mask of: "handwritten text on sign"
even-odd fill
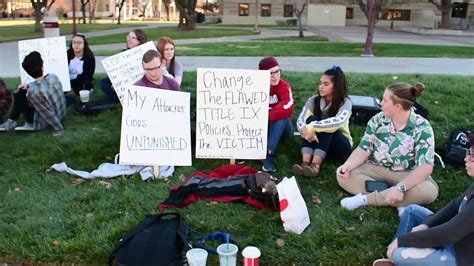
[[[149,50],[156,50],[156,48],[152,41],[146,43],[107,58],[103,59],[102,63],[114,87],[115,91],[119,98],[122,104],[128,86],[133,84],[145,74],[142,63],[142,58],[145,52]]]
[[[131,85],[126,92],[123,99],[123,108],[120,147],[120,163],[134,165],[164,165],[187,166],[192,165],[191,156],[190,125],[190,93],[150,88]]]
[[[19,51],[19,57],[21,81],[23,83],[29,83],[35,80],[25,72],[21,65],[26,55],[33,51],[36,51],[40,53],[43,61],[44,70],[44,74],[51,73],[57,75],[62,85],[63,91],[71,91],[66,46],[66,41],[64,36],[59,37],[35,39],[19,41],[18,43]]]
[[[262,159],[266,157],[268,114],[268,94],[270,86],[269,71],[230,69],[212,69],[198,68],[197,73],[197,112],[196,135],[196,158],[223,158]]]

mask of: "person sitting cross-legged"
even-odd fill
[[[39,52],[34,51],[27,55],[22,62],[22,67],[29,75],[36,80],[28,84],[20,84],[18,92],[14,93],[14,102],[10,117],[6,122],[0,125],[0,131],[9,131],[14,129],[17,131],[31,131],[40,130],[48,128],[52,128],[55,135],[61,134],[64,128],[60,121],[66,116],[66,103],[61,83],[56,75],[52,74],[48,74],[44,75],[43,61]],[[22,113],[25,119],[25,124],[17,128],[17,121]]]

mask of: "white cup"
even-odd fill
[[[206,266],[208,253],[206,250],[199,248],[194,248],[187,251],[186,256],[188,263],[189,266]]]
[[[217,247],[217,252],[219,256],[219,260],[220,266],[236,266],[237,258],[238,247],[236,245],[228,243],[225,244],[222,244]]]
[[[90,95],[90,91],[88,90],[83,90],[79,91],[80,98],[83,103],[89,102]]]
[[[259,258],[261,254],[260,250],[256,247],[252,246],[247,246],[242,252],[243,259],[244,263],[244,266],[258,266],[259,264]]]

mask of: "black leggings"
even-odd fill
[[[13,94],[14,98],[14,103],[10,118],[11,119],[17,121],[21,114],[23,114],[27,123],[33,123],[33,119],[35,110],[29,103],[26,97],[26,93],[27,91],[23,89],[19,89],[19,91]]]

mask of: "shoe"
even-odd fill
[[[394,266],[394,263],[389,260],[390,259],[383,258],[382,259],[378,259],[373,262],[373,266]]]
[[[266,172],[276,172],[276,165],[273,159],[273,156],[268,155],[266,159],[263,160],[262,170]]]
[[[303,175],[303,169],[305,166],[309,166],[311,164],[308,162],[303,162],[300,164],[294,164],[292,168],[292,171],[294,175],[299,176]]]
[[[303,174],[305,177],[314,178],[318,176],[319,176],[320,170],[320,164],[314,163],[309,164],[311,165],[307,165],[303,167]]]
[[[360,193],[356,195],[351,197],[347,197],[343,199],[342,199],[340,203],[342,207],[350,211],[354,210],[360,207],[368,205],[367,204],[367,196]]]
[[[35,128],[33,124],[31,123],[24,122],[26,123],[23,126],[15,127],[15,131],[35,131]]]
[[[246,161],[242,159],[236,159],[235,162],[235,164],[240,165],[245,165]]]
[[[58,131],[54,131],[52,134],[53,137],[58,137],[62,135],[64,131],[60,130]]]
[[[11,119],[8,119],[7,121],[1,124],[0,125],[0,131],[10,131],[14,129],[17,125],[17,122]]]

